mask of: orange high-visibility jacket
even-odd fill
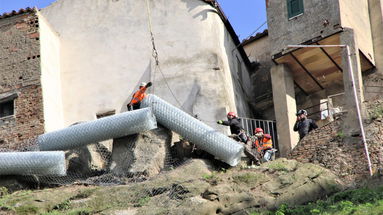
[[[130,103],[132,104],[136,104],[140,102],[146,97],[146,93],[145,93],[147,88],[145,87],[140,88],[138,91],[137,90],[134,94],[132,99]]]
[[[263,137],[260,142],[257,137],[257,139],[256,139],[254,143],[256,147],[258,152],[261,152],[262,150],[271,149],[272,147],[272,140],[269,138]]]

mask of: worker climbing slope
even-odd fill
[[[256,155],[251,152],[251,144],[246,144],[249,139],[245,133],[245,132],[241,124],[241,122],[234,112],[229,112],[227,115],[228,121],[224,121],[220,120],[216,123],[223,125],[230,126],[231,134],[233,135],[229,136],[234,139],[243,143],[245,148],[244,147],[244,152],[246,156],[250,159],[251,162],[256,164],[259,165],[259,161],[256,156]]]
[[[237,135],[241,142],[246,143],[247,141],[247,136],[246,136],[241,124],[240,120],[236,115],[234,112],[229,112],[227,115],[227,117],[228,121],[218,120],[217,123],[222,125],[229,126],[230,126],[230,130],[232,135]]]
[[[133,95],[131,100],[127,105],[127,107],[128,111],[135,110],[140,108],[141,102],[146,96],[146,93],[145,93],[147,89],[148,88],[152,86],[152,84],[153,83],[149,82],[148,83],[142,82],[139,87],[139,91],[138,89]]]

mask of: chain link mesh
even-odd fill
[[[66,171],[65,156],[63,151],[51,151],[47,152],[0,152],[0,175],[43,175],[62,176],[66,176]]]
[[[194,118],[186,113],[154,95],[148,95],[142,102],[142,107],[151,107],[159,123],[160,123],[169,129],[179,134],[186,139],[194,143],[199,148],[217,157],[221,160],[232,166],[237,165],[240,160],[243,150],[243,146],[225,135]]]
[[[146,108],[102,118],[94,121],[77,124],[67,128],[52,132],[47,133],[39,136],[37,141],[40,151],[59,150],[66,150],[84,146],[88,144],[110,139],[113,138],[117,138],[153,129],[157,127],[155,118],[150,108]]]
[[[21,189],[35,189],[68,185],[86,185],[107,186],[124,185],[139,186],[142,192],[136,192],[132,191],[124,201],[129,202],[140,202],[148,196],[167,195],[171,200],[176,202],[183,199],[190,191],[180,182],[176,181],[165,183],[159,187],[151,185],[151,181],[161,180],[169,174],[183,174],[181,166],[192,164],[191,158],[210,159],[218,168],[222,167],[227,168],[227,164],[214,159],[214,156],[231,165],[236,165],[240,159],[244,147],[213,129],[155,96],[150,95],[143,102],[142,106],[149,107],[138,110],[102,118],[93,122],[87,122],[74,125],[66,129],[41,135],[18,143],[16,149],[0,148],[0,175],[11,175],[2,177],[11,177],[19,183],[23,185]],[[114,166],[117,162],[123,170],[117,172]],[[183,138],[177,142],[178,136],[169,130],[179,133]],[[65,152],[53,152],[49,151],[37,152],[39,150],[60,150]],[[60,153],[60,160],[56,157],[50,157],[56,153]],[[147,130],[157,127],[157,121],[162,125],[153,130]],[[133,162],[142,162],[137,165]],[[195,150],[194,144],[198,147]]]

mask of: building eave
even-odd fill
[[[24,9],[20,9],[17,11],[13,10],[13,11],[6,13],[2,13],[4,14],[0,15],[0,19],[8,18],[11,17],[27,13],[31,13],[35,11],[33,8],[28,7]]]
[[[258,33],[254,36],[252,36],[249,38],[242,41],[242,46],[245,46],[262,38],[268,36],[268,29],[266,29],[262,32]]]

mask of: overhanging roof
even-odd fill
[[[287,64],[291,71],[296,85],[307,94],[311,94],[337,84],[343,85],[342,62],[342,51],[340,47],[327,47],[325,48],[300,48],[285,53],[281,53],[273,56],[274,62],[278,64]],[[329,45],[340,44],[340,32],[339,32],[326,38],[306,44],[321,45]],[[360,57],[362,73],[373,68],[373,64],[366,58],[362,52],[360,52]]]

